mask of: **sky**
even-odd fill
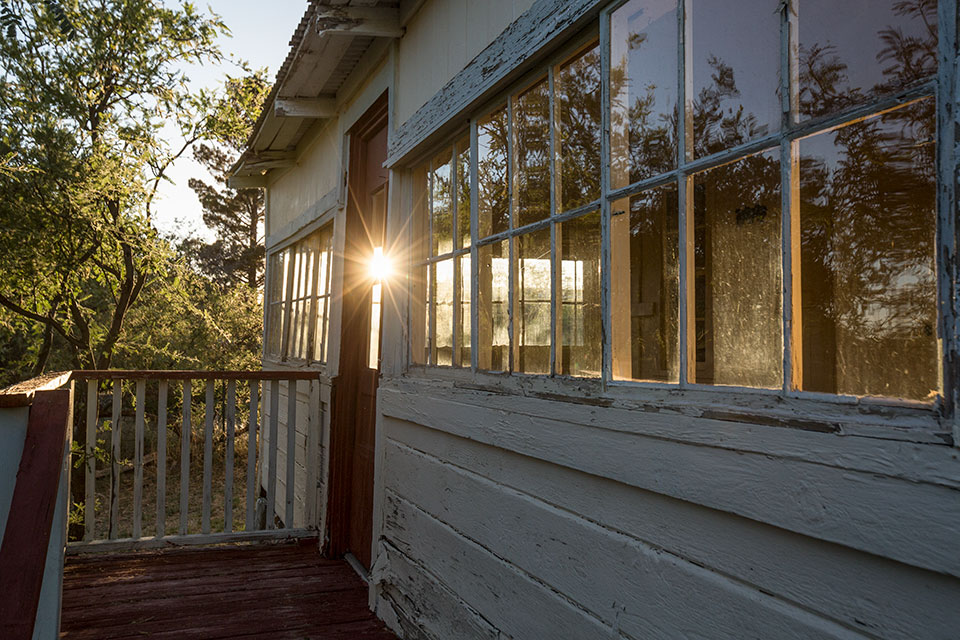
[[[253,68],[268,67],[271,82],[289,50],[289,42],[308,4],[307,0],[273,0],[267,3],[257,0],[212,0],[208,3],[196,2],[198,8],[205,8],[219,14],[231,32],[231,37],[220,37],[219,44],[225,59],[220,65],[184,66],[184,70],[194,87],[214,87],[221,83],[225,74],[237,75],[236,59],[246,60]],[[205,169],[194,160],[189,150],[172,168],[169,174],[174,184],[165,181],[159,188],[154,221],[161,233],[185,237],[193,235],[212,241],[214,235],[202,222],[202,210],[194,193],[186,184],[192,176],[208,182],[214,181]],[[166,4],[172,6],[179,4],[173,0],[165,0]]]

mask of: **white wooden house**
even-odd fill
[[[404,638],[960,638],[960,519],[957,168],[958,0],[333,0],[309,3],[246,151],[234,168],[233,185],[266,188],[267,266],[263,368],[319,370],[319,397],[298,399],[322,407],[316,492],[299,491],[293,526],[318,522],[332,555],[350,554],[369,579],[370,607]],[[279,469],[286,469],[285,399],[280,397]],[[279,504],[284,504],[287,474],[275,473]],[[299,461],[295,482],[307,484],[307,460]]]

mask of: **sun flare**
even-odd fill
[[[384,255],[382,247],[375,247],[368,266],[368,271],[370,278],[376,281],[383,281],[389,278],[393,271],[392,265],[390,259]]]

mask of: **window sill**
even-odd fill
[[[415,384],[545,400],[583,406],[613,408],[637,413],[651,413],[707,420],[718,423],[732,423],[829,434],[942,445],[953,445],[950,428],[942,418],[939,402],[923,403],[883,398],[863,398],[804,392],[785,394],[778,390],[698,385],[681,388],[675,385],[620,381],[604,384],[598,379],[522,374],[477,372],[462,368],[414,365],[394,382],[407,381]]]

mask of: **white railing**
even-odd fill
[[[83,500],[73,499],[71,552],[317,535],[310,505],[316,505],[318,434],[321,421],[317,372],[263,371],[73,371],[73,381],[86,381],[86,389],[77,389],[73,451],[82,466]],[[306,436],[301,444],[304,479],[300,491],[304,509],[295,528],[298,396],[309,397],[307,415],[300,417]],[[286,392],[285,443],[280,441],[282,382]],[[277,505],[278,476],[283,478],[283,505]],[[168,474],[178,471],[179,481],[174,488],[168,482]],[[278,455],[285,455],[285,474],[278,473]],[[190,493],[199,481],[201,494]]]

